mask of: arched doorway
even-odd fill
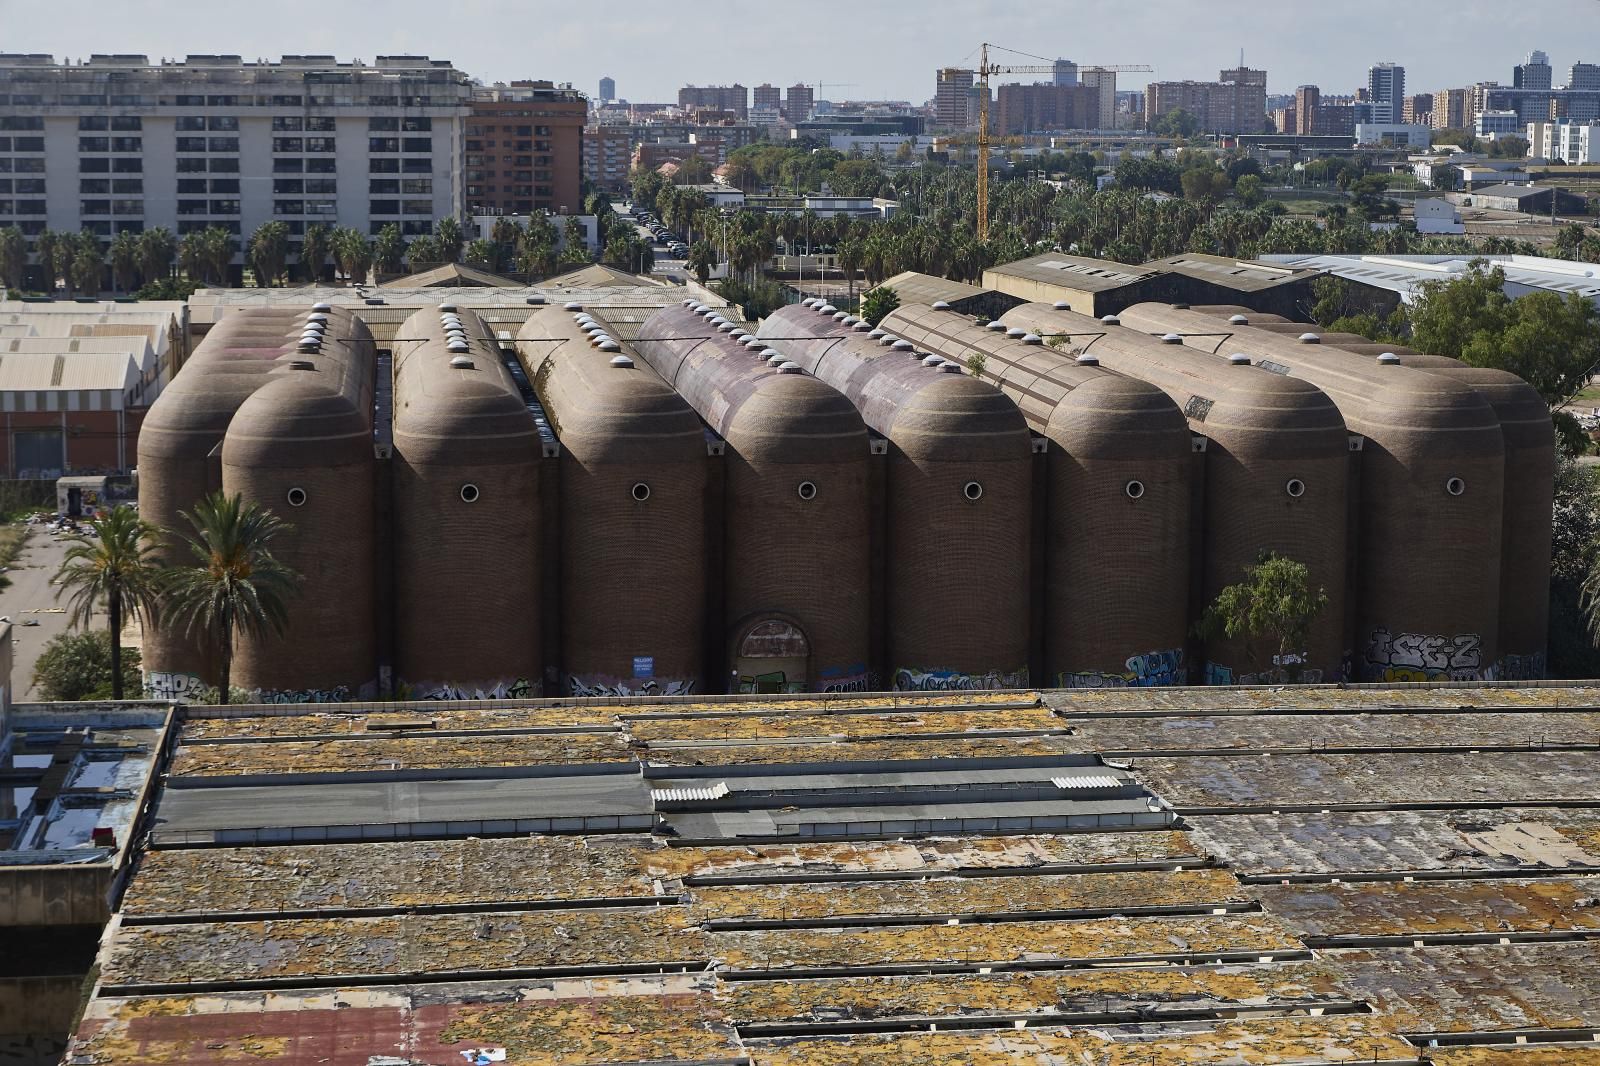
[[[808,689],[810,658],[809,640],[798,625],[786,619],[766,617],[743,627],[735,643],[733,656],[735,690],[744,693],[769,693],[802,692]]]

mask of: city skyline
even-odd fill
[[[416,53],[446,59],[485,83],[534,77],[569,83],[593,97],[601,76],[616,78],[618,96],[631,101],[671,101],[686,83],[819,84],[818,98],[928,100],[933,96],[935,67],[975,64],[979,39],[1084,63],[1149,63],[1156,72],[1127,79],[1122,89],[1142,89],[1145,81],[1207,79],[1238,62],[1269,71],[1269,92],[1288,93],[1300,84],[1317,84],[1332,93],[1347,93],[1366,83],[1367,68],[1388,60],[1406,67],[1408,92],[1425,92],[1492,79],[1510,85],[1513,67],[1535,48],[1549,53],[1558,85],[1573,62],[1600,62],[1600,46],[1580,54],[1583,25],[1600,30],[1600,5],[1593,0],[1548,0],[1513,10],[1484,0],[1461,0],[1444,19],[1436,9],[1407,11],[1371,0],[1354,0],[1337,8],[1296,5],[1268,9],[1242,0],[1219,0],[1202,20],[1186,17],[1193,7],[1160,0],[1136,8],[1106,0],[1079,0],[1074,19],[1063,20],[1033,5],[987,5],[982,25],[974,29],[970,8],[942,0],[867,8],[819,0],[801,17],[782,21],[782,54],[766,48],[770,27],[756,22],[711,24],[634,0],[612,4],[601,22],[585,11],[545,4],[514,5],[503,0],[462,0],[442,22],[439,7],[406,0],[391,2],[379,27],[359,9],[288,0],[269,6],[171,0],[92,5],[88,20],[29,20],[20,0],[0,0],[0,20],[19,30],[7,38],[6,49],[80,59],[94,52],[146,53],[152,60],[194,53],[239,53],[250,59],[309,53],[370,60],[377,54]]]

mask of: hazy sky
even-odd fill
[[[1212,79],[1244,52],[1247,65],[1267,68],[1271,92],[1289,92],[1299,83],[1316,83],[1326,92],[1350,92],[1373,62],[1393,60],[1406,66],[1408,93],[1495,79],[1510,84],[1512,66],[1535,47],[1549,52],[1560,85],[1573,61],[1600,62],[1600,0],[1474,0],[1413,4],[1384,0],[1011,0],[959,3],[949,0],[790,0],[786,2],[634,0],[583,3],[524,0],[93,0],[58,7],[38,0],[0,0],[0,50],[82,57],[94,52],[141,52],[156,58],[196,52],[274,58],[283,53],[331,53],[345,59],[404,52],[444,58],[485,81],[542,76],[594,94],[600,76],[615,77],[620,95],[634,101],[674,100],[683,83],[856,83],[824,85],[819,97],[928,99],[938,65],[969,65],[980,39],[1048,58],[1061,55],[1087,63],[1148,63],[1156,74],[1126,74],[1119,87],[1137,87],[1149,80]]]

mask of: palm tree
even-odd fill
[[[63,271],[66,238],[62,234],[49,230],[44,230],[35,238],[34,249],[44,276],[44,291],[52,294]]]
[[[287,222],[273,220],[262,224],[251,237],[248,248],[248,256],[258,287],[270,287],[284,274],[287,265],[289,232]]]
[[[13,225],[0,229],[0,286],[21,289],[28,258],[28,247],[26,238],[18,227]]]
[[[157,227],[140,233],[138,240],[138,269],[142,281],[147,284],[166,278],[169,274],[177,251],[177,242],[172,232],[164,227]]]
[[[121,634],[125,618],[132,617],[146,627],[154,622],[159,611],[162,572],[155,558],[157,529],[140,519],[133,509],[123,504],[91,524],[92,534],[70,537],[70,546],[53,580],[59,601],[61,591],[70,591],[69,608],[73,625],[87,628],[97,607],[103,602],[107,610],[112,652],[112,699],[124,699]]]
[[[337,265],[346,276],[350,285],[365,284],[372,261],[371,244],[363,234],[353,228],[345,227],[334,230],[329,242]]]
[[[228,703],[235,636],[241,634],[257,638],[282,635],[288,623],[287,601],[298,591],[300,575],[274,558],[271,541],[293,530],[269,510],[218,490],[200,501],[192,512],[181,512],[196,532],[194,536],[178,535],[193,557],[193,565],[172,569],[163,606],[185,629],[186,635],[207,640],[218,656],[220,703]]]
[[[464,238],[460,224],[454,217],[444,217],[437,222],[436,231],[440,256],[445,262],[452,263],[459,262]]]
[[[306,226],[299,258],[309,283],[316,284],[321,280],[323,268],[329,253],[329,229],[325,223],[313,223]]]
[[[110,242],[109,253],[114,286],[117,291],[125,291],[133,288],[137,277],[140,254],[138,235],[124,229]]]
[[[104,266],[104,258],[97,241],[91,234],[84,234],[81,239],[75,241],[68,267],[70,286],[83,295],[94,295],[100,292]]]
[[[399,272],[406,252],[406,245],[398,225],[394,223],[388,223],[380,231],[373,244],[373,258],[378,270],[386,274],[394,274]]]

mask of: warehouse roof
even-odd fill
[[[1031,281],[1064,286],[1081,291],[1097,291],[1114,289],[1149,277],[1160,272],[1149,267],[1132,266],[1107,260],[1075,256],[1062,253],[1046,253],[1010,263],[991,267],[985,271],[986,276],[992,274],[1017,277]]]
[[[1446,281],[1467,271],[1474,260],[1482,260],[1505,271],[1507,294],[1514,296],[1536,291],[1575,293],[1600,302],[1600,268],[1594,264],[1532,256],[1503,255],[1377,256],[1317,255],[1268,255],[1262,257],[1265,261],[1325,271],[1345,279],[1396,292],[1408,300],[1419,293],[1423,284],[1430,281]]]

